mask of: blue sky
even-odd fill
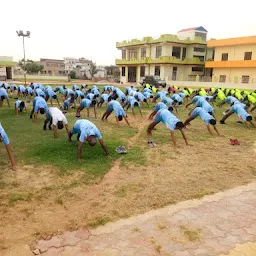
[[[145,36],[158,36],[162,34],[176,34],[180,29],[198,26],[204,26],[208,31],[208,38],[223,38],[256,35],[255,4],[253,0],[233,1],[228,0],[202,1],[181,0],[177,1],[165,0],[131,0],[127,1],[107,0],[90,1],[84,0],[46,0],[42,1],[22,0],[14,0],[10,1],[1,1],[1,21],[0,56],[13,56],[16,61],[22,57],[22,39],[16,35],[16,30],[31,30],[31,38],[26,40],[27,58],[38,60],[42,58],[52,58],[63,59],[63,57],[84,57],[95,60],[98,65],[114,64],[116,58],[122,56],[115,47],[115,42]]]

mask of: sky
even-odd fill
[[[23,57],[22,38],[17,36],[16,30],[31,31],[31,38],[25,39],[26,51],[26,58],[37,60],[44,58],[62,59],[66,57],[83,57],[94,60],[98,65],[110,65],[115,63],[115,59],[121,57],[121,52],[116,49],[116,42],[136,38],[140,39],[145,36],[157,37],[163,34],[176,34],[180,29],[202,26],[208,31],[208,39],[212,38],[216,39],[234,37],[256,35],[255,0],[245,0],[241,1],[235,0],[177,0],[129,0],[125,1],[119,0],[45,0],[41,1],[29,0],[0,1],[1,14],[0,39],[0,56],[12,56],[17,61]]]

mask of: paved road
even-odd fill
[[[192,200],[173,205],[160,209],[148,212],[148,213],[113,223],[91,230],[82,229],[72,232],[66,232],[62,235],[57,236],[48,241],[42,240],[37,243],[37,249],[45,256],[55,255],[68,256],[137,256],[209,256],[227,255],[238,256],[256,256],[256,182],[245,186],[238,187],[234,189],[208,196],[201,200]]]

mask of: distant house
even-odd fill
[[[101,66],[97,66],[97,73],[93,75],[95,76],[93,77],[99,78],[103,78],[107,77],[107,69],[106,71],[105,67]]]
[[[13,57],[5,56],[0,56],[0,80],[4,81],[9,79],[13,79],[13,73],[14,67],[17,63],[13,61]]]
[[[50,59],[40,59],[40,64],[44,66],[44,68],[42,72],[42,74],[55,75],[65,75],[65,65],[64,60]]]
[[[82,57],[83,58],[78,58],[66,57],[64,58],[65,68],[65,73],[68,74],[72,71],[74,71],[75,72],[77,77],[79,78],[83,78],[88,77],[86,78],[91,78],[90,72],[89,72],[92,62],[92,61]]]

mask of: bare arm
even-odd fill
[[[7,152],[11,163],[11,167],[14,171],[15,169],[16,164],[15,160],[14,155],[11,149],[11,145],[10,144],[6,144],[8,145],[5,145]]]
[[[171,135],[172,141],[174,146],[176,147],[176,140],[174,135],[174,131],[171,131]]]
[[[132,108],[132,112],[135,117],[135,115],[134,108]]]
[[[34,115],[34,123],[37,123],[37,119],[38,113],[37,111]]]
[[[207,129],[212,136],[214,135],[212,133],[209,125],[206,125]]]
[[[108,150],[105,144],[104,143],[103,139],[100,139],[99,141],[106,154],[106,156],[109,156],[110,155]]]
[[[82,161],[81,157],[82,153],[82,147],[83,143],[80,141],[78,143],[78,161]]]
[[[118,126],[120,126],[120,123],[118,117],[116,117],[116,121]]]
[[[149,119],[153,119],[153,118],[156,114],[157,112],[154,111],[150,114]]]
[[[214,127],[214,129],[218,135],[220,135],[217,129],[216,125],[212,126]]]
[[[15,108],[16,110],[16,115],[18,116],[19,115],[18,112],[19,112],[17,107]]]
[[[96,107],[94,107],[94,112],[95,118],[97,118],[97,114]]]
[[[187,104],[186,103],[185,108],[189,108],[187,107],[193,104],[192,102]]]
[[[68,135],[69,133],[69,129],[67,124],[66,123],[65,128]]]
[[[186,145],[188,145],[188,142],[185,134],[183,130],[180,130],[180,131],[182,135]]]
[[[87,108],[87,117],[89,117],[89,108]]]
[[[57,138],[57,130],[56,125],[53,125],[53,130],[54,138]]]
[[[124,118],[129,127],[131,128],[131,125],[129,124],[127,116],[125,117]]]

